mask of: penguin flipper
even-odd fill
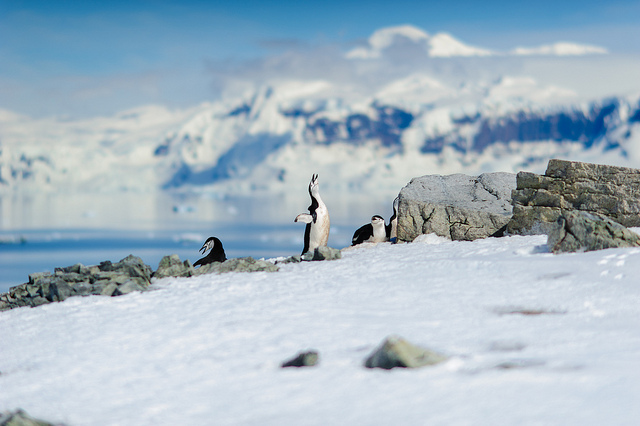
[[[207,263],[206,260],[208,258],[204,257],[196,261],[193,265],[194,269],[197,266],[201,266]]]
[[[352,238],[352,246],[360,244],[366,241],[373,236],[373,226],[370,224],[366,224],[356,230]]]
[[[300,214],[295,218],[294,222],[301,222],[306,223],[308,224],[313,222],[313,217],[311,214],[303,213],[301,214]]]

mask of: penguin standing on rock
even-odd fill
[[[330,219],[327,207],[322,200],[319,193],[318,175],[313,173],[309,186],[309,192],[311,199],[311,204],[308,208],[309,212],[300,214],[295,218],[294,222],[302,222],[306,223],[304,238],[304,247],[302,253],[303,255],[308,252],[313,252],[316,248],[327,245],[330,231]]]
[[[203,255],[207,250],[211,250],[208,255],[200,259],[194,263],[194,267],[216,262],[223,262],[227,260],[225,252],[222,244],[220,240],[216,237],[209,237],[204,244],[200,250]]]
[[[366,242],[372,242],[376,243],[388,241],[386,228],[384,219],[378,215],[374,215],[371,219],[371,223],[364,225],[357,230],[355,232],[352,238],[352,246],[354,246]]]

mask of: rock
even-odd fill
[[[547,234],[552,230],[563,211],[578,210],[602,215],[626,227],[640,226],[640,170],[628,168],[551,159],[544,176],[526,172],[517,173],[517,185],[512,194],[513,215],[507,226],[506,233],[521,235]]]
[[[334,260],[341,259],[342,255],[341,254],[341,250],[326,246],[315,248],[313,260],[317,261],[326,260]]]
[[[63,301],[70,297],[77,296],[97,295],[116,296],[127,294],[134,291],[145,291],[150,284],[151,268],[142,262],[140,258],[131,255],[114,264],[109,261],[103,262],[98,266],[87,267],[81,264],[56,269],[53,275],[47,272],[30,274],[28,283],[12,287],[8,293],[0,294],[0,310],[6,310],[24,306],[35,307],[47,303]]]
[[[18,409],[14,411],[7,411],[0,413],[0,426],[63,426],[60,424],[55,425],[55,424],[34,418],[28,415],[23,409]]]
[[[211,273],[245,272],[261,272],[259,271],[273,272],[278,271],[279,267],[272,263],[262,260],[257,260],[251,257],[247,257],[243,258],[236,258],[227,260],[224,262],[218,262],[207,264],[195,269],[194,275],[201,275]]]
[[[113,292],[111,296],[117,296],[127,294],[136,291],[144,291],[146,287],[144,285],[139,278],[132,278],[122,284],[117,286]]]
[[[607,217],[582,211],[563,210],[548,235],[547,245],[553,253],[559,253],[583,251],[589,251],[620,247],[635,247],[640,246],[640,236],[617,223]]]
[[[294,255],[292,256],[280,261],[276,261],[276,264],[282,264],[295,263],[299,263],[302,261],[302,257],[299,255]]]
[[[313,366],[317,365],[319,356],[318,352],[314,350],[305,352],[301,352],[295,357],[281,364],[281,368],[294,367],[306,367]]]
[[[401,190],[399,196],[398,229],[398,241],[410,242],[420,235],[433,233],[455,240],[472,240],[493,236],[500,236],[512,214],[511,193],[516,187],[516,176],[510,173],[486,173],[476,177],[459,174],[446,176],[430,175],[412,179],[410,183]]]
[[[389,336],[383,342],[365,361],[365,367],[370,368],[374,368],[391,369],[396,367],[407,368],[416,368],[439,363],[448,359],[448,357],[439,353],[413,345],[401,337],[395,336]]]
[[[157,270],[153,273],[152,277],[160,279],[166,277],[188,277],[194,275],[195,270],[189,260],[181,261],[178,255],[172,253],[172,255],[163,257],[160,262]]]

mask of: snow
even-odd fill
[[[411,244],[366,245],[344,251],[342,260],[283,265],[278,273],[229,274],[155,280],[152,291],[113,298],[97,297],[77,298],[32,309],[22,308],[0,313],[0,410],[23,408],[34,416],[71,425],[373,424],[496,425],[531,424],[566,425],[637,424],[640,420],[640,371],[637,361],[640,356],[640,249],[619,249],[552,256],[542,236],[492,238],[470,242],[452,242],[431,235]],[[413,343],[450,355],[448,362],[415,370],[369,370],[363,367],[363,360],[390,334],[398,334]],[[320,351],[320,364],[312,369],[280,369],[280,363],[309,348]]]

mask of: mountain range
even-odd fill
[[[599,47],[564,42],[534,47],[518,47],[502,53],[468,45],[445,33],[431,35],[413,26],[378,29],[369,39],[326,61],[326,71],[319,69],[307,77],[287,71],[259,79],[239,75],[227,81],[229,87],[242,87],[211,102],[179,110],[157,105],[138,107],[106,117],[75,119],[62,117],[32,118],[0,110],[0,192],[27,191],[187,191],[241,194],[287,192],[305,187],[312,173],[319,173],[323,191],[395,193],[413,177],[426,174],[477,173],[488,171],[543,171],[549,157],[640,167],[640,87],[634,78],[623,79],[613,74],[634,75],[638,62],[621,59]],[[598,77],[605,64],[611,65],[613,76]],[[301,58],[288,58],[290,65]]]

